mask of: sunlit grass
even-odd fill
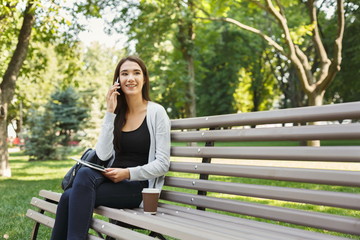
[[[18,240],[29,239],[31,234],[34,222],[25,216],[27,209],[31,208],[30,203],[31,197],[38,196],[39,190],[44,189],[53,191],[62,192],[60,185],[63,177],[68,170],[75,162],[71,160],[51,161],[28,161],[28,157],[19,152],[10,154],[10,164],[12,172],[12,178],[6,178],[0,177],[0,191],[1,195],[0,216],[0,239],[5,239]],[[38,238],[40,240],[48,240],[50,237],[50,230],[42,226]]]

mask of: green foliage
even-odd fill
[[[199,82],[196,91],[199,97],[197,98],[198,116],[233,113],[236,111],[233,107],[233,94],[239,78],[238,72],[243,62],[241,58],[243,53],[242,49],[240,48],[242,40],[241,41],[240,33],[229,26],[222,23],[214,22],[212,25],[208,25],[197,31],[202,35],[202,38],[198,40],[197,48],[200,53],[198,54],[199,62],[202,63],[197,70],[197,74]],[[205,45],[206,40],[207,42],[214,41],[211,46]]]
[[[88,118],[88,109],[80,105],[78,93],[73,88],[69,87],[63,91],[59,90],[52,94],[51,98],[42,111],[36,110],[38,111],[33,110],[28,121],[28,136],[26,140],[26,154],[30,155],[30,160],[38,160],[61,159],[67,154],[67,147],[60,147],[58,145],[67,146],[75,133],[84,128],[83,122]]]
[[[343,48],[343,58],[341,66],[341,70],[336,76],[333,82],[329,87],[329,89],[326,93],[325,98],[326,98],[326,102],[330,103],[334,102],[336,103],[343,102],[360,101],[360,67],[360,44],[358,43],[360,36],[360,4],[355,1],[349,1],[345,9],[346,13],[346,29],[344,33]],[[326,34],[334,34],[336,29],[330,27],[326,29]],[[335,19],[332,19],[333,22]],[[332,47],[331,45],[328,47]]]
[[[38,110],[34,110],[29,113],[31,114],[28,118],[28,125],[30,131],[26,139],[25,144],[26,153],[29,157],[30,160],[42,160],[55,159],[57,158],[56,151],[57,136],[56,135],[56,129],[53,124],[54,118],[52,112],[44,110],[42,111]]]
[[[83,128],[83,123],[88,117],[88,109],[82,106],[79,100],[78,93],[71,87],[69,87],[64,90],[59,90],[52,94],[51,99],[48,104],[47,108],[49,112],[53,114],[52,122],[52,126],[59,129],[61,139],[60,143],[66,147],[71,139],[71,136]]]

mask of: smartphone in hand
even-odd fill
[[[117,83],[119,83],[119,89],[116,90],[120,93],[121,93],[121,87],[119,79],[119,77],[117,77],[116,82]]]

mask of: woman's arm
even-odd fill
[[[113,135],[114,127],[114,123],[116,115],[114,112],[116,108],[117,104],[117,96],[121,94],[116,90],[120,88],[117,82],[112,85],[108,91],[106,96],[107,106],[107,111],[104,118],[103,123],[99,137],[95,147],[96,153],[100,160],[106,161],[112,156],[113,152],[113,141],[114,137]]]
[[[114,127],[114,123],[116,115],[116,114],[110,112],[106,112],[105,115],[99,137],[95,147],[97,156],[98,156],[100,160],[106,161],[107,160],[112,156],[113,152],[113,140],[114,136],[113,135]]]

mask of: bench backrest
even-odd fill
[[[356,121],[360,120],[360,102],[291,109],[223,115],[172,120],[172,161],[161,199],[203,209],[211,209],[264,219],[272,220],[346,233],[360,235],[359,215],[360,205],[360,146],[360,124]],[[310,140],[320,140],[322,144],[318,147],[303,145]],[[322,213],[330,207],[335,214]],[[351,146],[343,143],[350,140]]]

